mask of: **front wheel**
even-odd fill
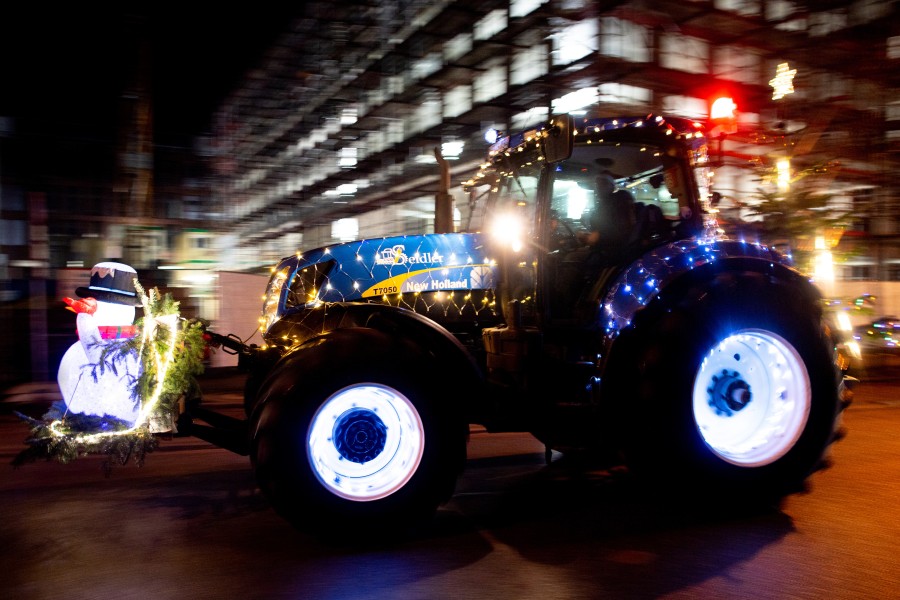
[[[296,351],[264,382],[251,422],[251,453],[260,486],[278,512],[300,529],[319,534],[339,532],[343,535],[398,534],[430,517],[440,503],[449,498],[465,460],[466,427],[447,394],[435,362],[425,351],[376,331],[363,328],[331,332]]]
[[[377,500],[388,497],[405,486],[421,465],[425,442],[424,424],[416,407],[401,391],[388,386],[372,383],[360,383],[343,388],[326,399],[312,417],[306,438],[310,464],[321,485],[340,498],[357,502]]]

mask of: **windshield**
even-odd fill
[[[591,215],[604,209],[603,205],[612,195],[620,190],[626,191],[634,203],[657,206],[667,219],[679,219],[679,203],[666,186],[667,174],[664,167],[661,148],[644,144],[613,143],[606,145],[600,143],[575,148],[572,157],[555,167],[551,208],[552,217],[566,221],[577,227],[587,227]]]
[[[484,232],[493,258],[497,259],[502,272],[500,277],[503,301],[518,300],[523,318],[527,319],[534,314],[537,251],[536,208],[542,161],[529,159],[523,155],[496,162],[490,176],[485,178],[484,185],[490,185],[488,197],[483,210],[471,212],[473,229]]]
[[[511,236],[515,235],[519,238],[532,233],[533,219],[540,173],[539,163],[533,164],[529,163],[520,168],[496,169],[481,185],[470,190],[470,203],[465,231],[483,231],[501,243],[509,242]]]

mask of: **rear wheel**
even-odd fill
[[[467,427],[452,409],[438,373],[427,352],[370,329],[339,330],[308,343],[274,371],[261,390],[261,399],[251,420],[251,452],[260,486],[278,512],[300,529],[322,534],[335,533],[367,537],[373,533],[395,535],[431,516],[439,504],[449,498],[464,463]]]
[[[669,483],[682,492],[701,491],[707,501],[728,495],[730,500],[772,498],[797,490],[819,465],[833,439],[840,409],[837,374],[832,359],[833,345],[824,326],[822,308],[811,297],[790,286],[766,280],[763,275],[750,273],[739,276],[725,275],[686,292],[680,301],[636,318],[634,330],[609,371],[616,402],[614,409],[624,425],[621,443],[631,468],[656,480]]]

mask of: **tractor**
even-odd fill
[[[776,499],[802,488],[839,436],[840,415],[850,396],[845,381],[850,360],[819,291],[783,254],[766,245],[724,237],[710,209],[709,159],[704,128],[692,120],[660,116],[608,118],[589,114],[583,117],[559,116],[493,143],[481,168],[464,185],[469,205],[458,231],[367,239],[296,253],[275,265],[265,293],[259,327],[265,344],[249,346],[218,333],[213,338],[238,354],[247,378],[242,446],[251,457],[259,485],[277,511],[301,530],[400,530],[428,519],[451,495],[465,465],[469,427],[531,433],[551,452],[586,453],[626,467],[638,480],[703,496],[711,504]]]

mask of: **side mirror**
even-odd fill
[[[572,153],[574,144],[573,136],[574,122],[570,114],[554,115],[550,120],[549,127],[543,139],[543,152],[545,160],[549,163],[557,163],[570,157]]]

